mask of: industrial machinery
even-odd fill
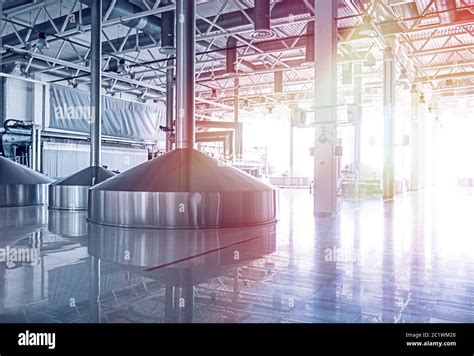
[[[195,125],[194,65],[195,55],[195,3],[191,1],[178,0],[176,14],[180,20],[177,25],[177,65],[176,88],[177,108],[175,138],[175,149],[163,155],[136,167],[93,187],[89,191],[88,219],[92,222],[107,225],[126,227],[170,229],[189,229],[251,226],[276,222],[277,192],[275,188],[239,170],[214,159],[194,149],[196,140]]]
[[[14,162],[4,157],[0,156],[0,207],[13,207],[35,205],[42,205],[47,203],[48,192],[47,187],[53,180],[29,168]]]

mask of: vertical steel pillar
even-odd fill
[[[354,66],[354,75],[355,77],[354,82],[355,86],[354,91],[354,103],[357,107],[357,111],[356,116],[354,120],[354,140],[353,144],[354,154],[354,169],[357,173],[355,185],[355,192],[358,193],[359,177],[360,173],[361,151],[361,117],[362,111],[361,107],[362,103],[362,64],[357,62]]]
[[[237,76],[234,80],[234,87],[235,85],[234,95],[235,99],[234,100],[234,122],[237,123],[239,122],[239,115],[240,89],[239,91],[240,85],[240,80]],[[233,158],[241,159],[242,157],[241,153],[238,148],[239,144],[242,144],[237,141],[237,138],[236,131],[235,130],[234,141]]]
[[[239,88],[240,84],[240,80],[237,76],[234,80],[234,88],[235,86],[234,93],[234,122],[239,122],[239,99],[240,93]]]
[[[418,171],[418,190],[425,189],[426,183],[426,99],[422,103],[419,97],[418,112],[418,153],[417,157]],[[424,87],[422,83],[421,88],[422,92],[424,91]]]
[[[335,154],[335,148],[337,137],[336,123],[337,117],[337,21],[336,23],[338,2],[331,0],[319,0],[315,2],[316,11],[315,20],[315,124],[314,188],[314,210],[316,215],[329,216],[336,214],[338,210],[337,197],[337,160]]]
[[[31,153],[29,161],[29,165],[31,169],[36,170],[37,170],[36,162],[37,156],[37,133],[36,126],[32,124],[31,133],[31,138],[32,142],[31,145],[31,149],[30,151]]]
[[[168,129],[172,129],[174,125],[174,75],[173,60],[168,60],[167,63],[168,68],[166,74],[166,125]],[[167,133],[166,144],[166,151],[168,152],[172,150],[172,143],[170,138],[170,133]]]
[[[411,167],[410,174],[410,190],[417,191],[419,186],[418,161],[418,145],[419,135],[418,131],[419,119],[419,94],[415,84],[414,86],[413,84],[411,92],[411,115],[410,150]]]
[[[195,64],[195,1],[183,0],[176,0],[177,16],[177,85],[176,89],[177,101],[176,142],[176,148],[194,148],[195,138],[195,76],[194,72]]]
[[[289,155],[290,153],[289,162],[289,175],[291,179],[294,175],[294,130],[293,121],[294,120],[290,119],[290,132]]]
[[[91,90],[91,112],[90,135],[91,145],[90,160],[91,166],[101,166],[101,138],[102,116],[101,89],[102,44],[101,40],[102,28],[102,1],[92,1],[91,4]]]
[[[384,199],[389,199],[393,198],[395,191],[394,142],[394,119],[395,97],[395,59],[392,51],[392,47],[386,47],[384,55],[384,83],[383,87],[384,109],[384,153],[383,176],[383,195]]]

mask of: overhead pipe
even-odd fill
[[[180,21],[177,21],[177,71],[176,76],[177,82],[176,86],[177,106],[176,133],[176,148],[194,148],[195,138],[195,125],[194,121],[195,111],[195,18],[195,2],[187,0],[177,0],[177,17]]]
[[[175,11],[168,11],[163,13],[161,19],[162,19],[161,26],[162,26],[161,31],[161,44],[160,53],[167,55],[176,55],[175,38]],[[171,0],[165,0],[164,5],[171,5]]]
[[[131,19],[121,22],[122,25],[143,31],[146,35],[146,38],[150,36],[158,42],[161,34],[161,19],[155,16],[148,16]],[[64,31],[69,31],[77,29],[77,22],[67,21],[71,16],[67,14],[49,21],[49,20],[34,26],[34,30],[29,37],[29,41],[33,41],[39,39],[39,33],[43,32],[47,34],[51,34],[52,26],[51,21],[58,28],[62,27],[63,23],[67,23]],[[112,10],[109,14],[109,19],[122,18],[136,13],[143,12],[141,8],[133,4],[127,0],[117,0]],[[87,0],[80,0],[81,3],[89,7],[75,12],[71,15],[76,19],[82,18],[82,23],[85,24],[91,23],[91,6],[97,1]],[[3,37],[2,43],[9,45],[17,45],[21,43],[18,37],[14,32]],[[113,3],[114,0],[101,0],[103,10],[102,15],[105,15],[105,13]],[[18,32],[20,37],[24,38],[31,29],[25,29]],[[134,35],[129,40],[135,42]]]
[[[259,40],[271,38],[276,34],[271,30],[271,11],[270,0],[258,0],[254,2],[254,12],[253,16],[254,26],[254,32],[250,35],[255,39]]]
[[[235,37],[231,36],[230,35],[227,41],[226,52],[226,74],[231,75],[236,73],[237,57],[237,49],[238,41]]]
[[[283,71],[279,70],[274,72],[274,93],[282,93],[283,91]]]
[[[315,49],[314,34],[314,20],[312,20],[307,23],[307,28],[306,33],[307,35],[305,41],[306,48],[305,55],[305,64],[310,65],[310,64],[314,64],[315,60],[315,52],[314,47]]]

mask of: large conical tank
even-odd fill
[[[92,222],[113,226],[130,227],[172,229],[239,227],[266,224],[276,221],[277,213],[277,193],[275,188],[235,168],[220,162],[194,149],[176,149],[159,157],[138,166],[91,188],[89,194],[88,219]]]
[[[46,204],[48,195],[47,185],[55,181],[50,178],[29,168],[14,162],[4,157],[0,156],[0,207],[15,207]]]
[[[88,189],[92,186],[100,183],[116,175],[116,174],[102,167],[94,166],[90,166],[70,176],[56,182],[49,186],[49,208],[59,210],[69,210],[76,211],[87,210],[88,202]]]

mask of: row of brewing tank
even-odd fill
[[[113,226],[136,228],[181,229],[236,227],[243,227],[274,223],[277,218],[277,192],[275,188],[235,168],[217,161],[195,149],[177,149],[118,175],[101,167],[91,166],[63,179],[56,181],[24,166],[0,156],[0,207],[11,207],[48,204],[49,209],[72,211],[87,211],[87,217],[90,222]]]

